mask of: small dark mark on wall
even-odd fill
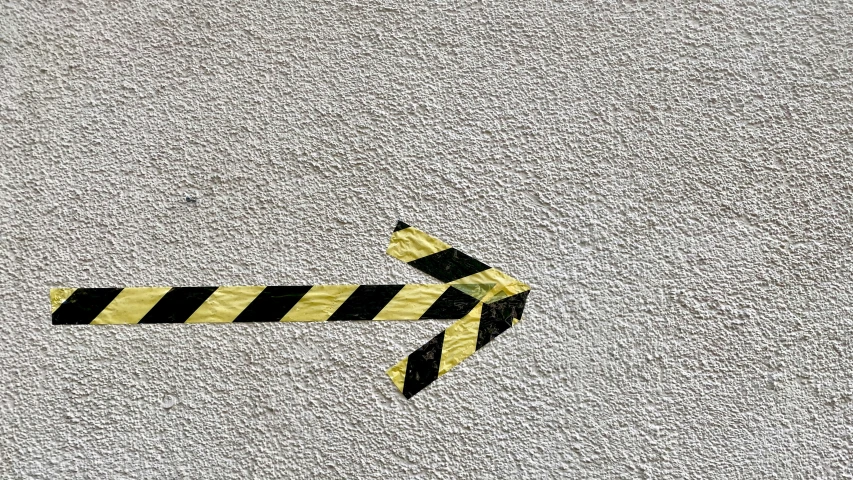
[[[197,203],[197,197],[187,195],[184,200],[188,203]]]

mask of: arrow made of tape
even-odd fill
[[[256,286],[84,288],[52,288],[50,293],[53,325],[169,323],[295,322],[436,319],[457,321],[388,370],[387,374],[406,398],[410,398],[520,320],[530,287],[498,270],[488,266],[433,237],[402,222],[398,222],[386,253],[445,283],[440,284],[371,285]]]

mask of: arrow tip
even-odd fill
[[[396,226],[394,230],[394,232],[405,229],[410,227],[411,226],[407,224],[399,220],[398,219]]]

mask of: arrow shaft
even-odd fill
[[[201,323],[262,322],[307,322],[385,320],[458,319],[466,315],[479,301],[475,298],[450,284],[358,285],[280,286],[160,287],[51,289],[53,324]]]

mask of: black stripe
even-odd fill
[[[409,225],[403,222],[398,220],[398,221],[394,230],[394,232],[410,227]]]
[[[488,269],[491,267],[453,248],[449,249],[409,262],[409,265],[443,282],[451,282]]]
[[[514,318],[521,319],[527,296],[530,291],[525,291],[490,304],[484,304],[480,321],[476,349],[480,349],[496,337],[512,326]]]
[[[479,300],[451,286],[438,298],[419,319],[457,319],[461,318],[471,311],[477,304]]]
[[[139,323],[183,323],[202,305],[209,296],[217,290],[217,287],[175,287],[168,291],[140,321]]]
[[[78,288],[73,292],[71,296],[54,311],[52,315],[52,324],[57,325],[70,325],[89,324],[101,313],[123,289],[121,288]]]
[[[394,297],[403,287],[403,285],[360,285],[347,299],[331,316],[328,320],[333,321],[356,320],[372,320]]]
[[[286,314],[311,288],[311,286],[267,286],[234,320],[234,322],[279,322]]]
[[[412,397],[432,382],[438,377],[439,368],[445,334],[443,330],[442,332],[417,350],[409,355],[404,382],[403,393],[407,399]]]

